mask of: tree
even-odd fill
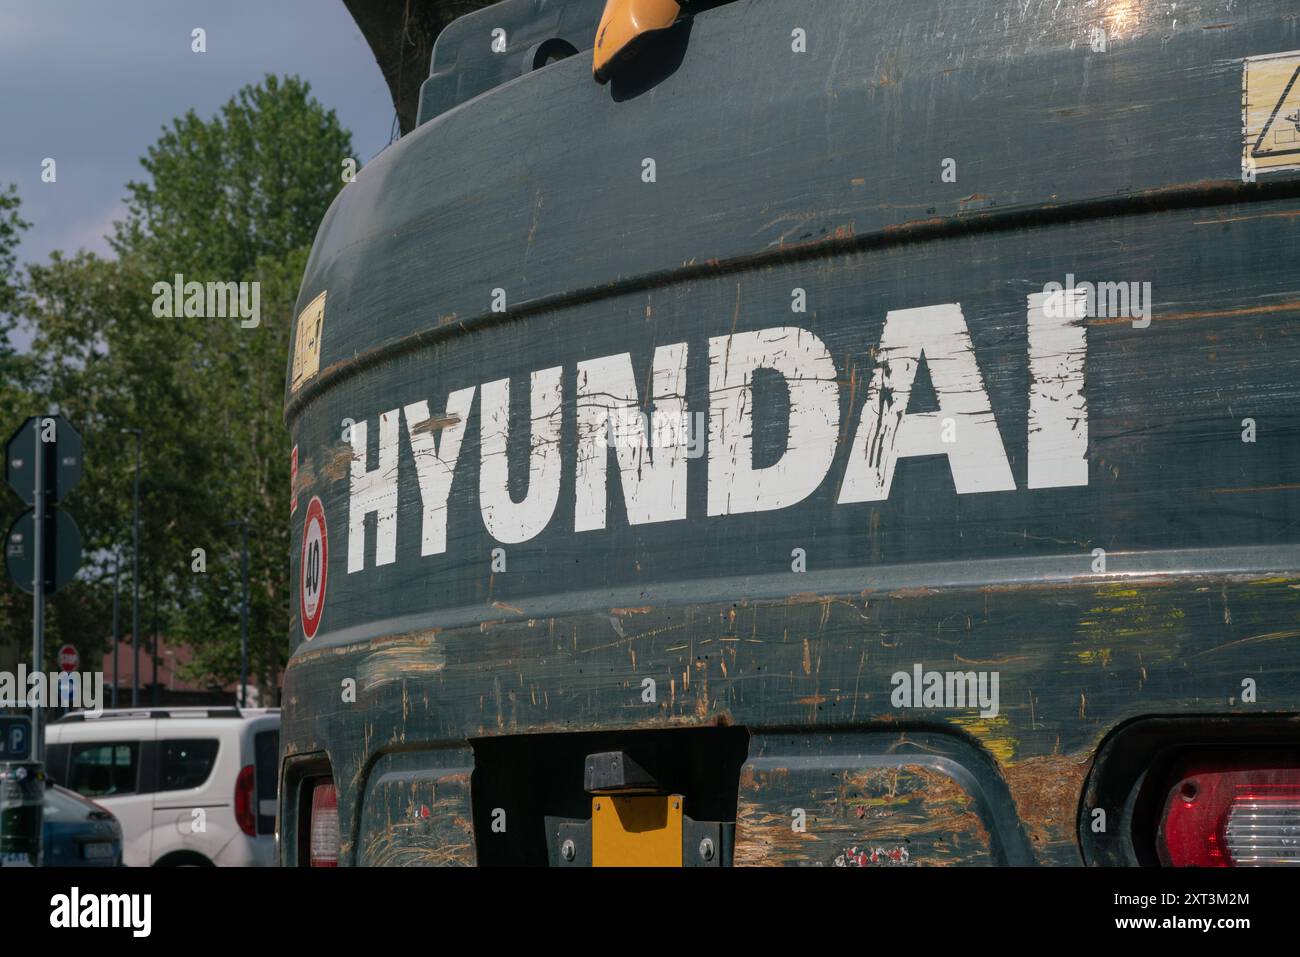
[[[81,253],[29,268],[23,311],[34,332],[35,389],[45,400],[56,400],[86,435],[86,474],[71,503],[87,539],[87,554],[101,559],[116,545],[129,546],[134,439],[119,429],[137,426],[145,431],[141,558],[142,634],[158,627],[191,643],[196,655],[191,671],[220,685],[238,676],[241,536],[231,521],[250,521],[250,654],[252,678],[273,684],[288,650],[289,441],[282,419],[284,377],[298,285],[317,226],[342,183],[342,161],[353,154],[350,135],[299,79],[270,77],[243,88],[212,118],[204,120],[191,111],[171,123],[141,161],[148,178],[128,184],[128,213],[112,236],[115,261]],[[187,281],[260,284],[258,325],[215,316],[166,318],[155,315],[156,283],[171,284],[178,273]],[[111,566],[101,560],[90,569],[75,608],[58,606],[51,627],[92,628],[103,635],[105,602],[111,598]],[[202,549],[204,571],[197,571],[196,549]]]
[[[14,351],[9,336],[14,327],[14,313],[17,303],[20,284],[16,263],[16,251],[22,232],[29,225],[19,217],[20,200],[13,185],[0,191],[0,423],[11,423],[15,426],[30,413],[27,394],[23,386],[28,374],[27,363]],[[14,637],[24,634],[22,623],[30,615],[30,602],[20,590],[9,583],[7,574],[0,574],[6,585],[0,589],[0,634]],[[12,671],[18,659],[17,644],[0,640],[0,669]],[[1,513],[7,521],[10,511],[17,511],[18,499],[14,496],[0,492],[0,499],[6,506]],[[0,442],[8,437],[0,434]]]
[[[341,185],[342,160],[352,155],[351,135],[340,127],[333,111],[323,109],[310,95],[310,85],[294,77],[267,76],[261,85],[243,87],[212,120],[203,120],[191,110],[173,123],[140,161],[150,180],[128,183],[128,217],[116,230],[113,247],[121,254],[143,254],[156,266],[226,279],[250,275],[262,257],[279,258],[293,250],[310,246],[324,212]]]
[[[29,225],[18,216],[20,200],[13,184],[0,193],[0,321],[4,322],[3,331],[7,333],[11,327],[12,311],[16,298],[16,249],[22,233]],[[0,352],[10,352],[11,348],[7,337],[0,342]]]

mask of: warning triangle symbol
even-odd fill
[[[1300,65],[1292,73],[1270,115],[1251,149],[1251,157],[1260,158],[1300,153],[1300,82]]]

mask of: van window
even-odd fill
[[[218,750],[218,741],[214,739],[161,740],[161,758],[159,791],[171,791],[199,787],[206,782],[213,768]]]
[[[46,744],[46,770],[47,776],[59,785],[66,785],[68,768],[67,764],[71,745],[64,743],[59,744]]]
[[[273,834],[275,826],[275,812],[278,782],[279,740],[279,730],[257,732],[255,738],[256,784],[258,803],[258,817],[257,830],[259,834]]]
[[[71,752],[68,787],[84,795],[93,797],[122,795],[136,793],[139,767],[140,743],[133,742],[118,742],[74,744]]]

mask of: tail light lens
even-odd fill
[[[310,851],[309,863],[311,867],[337,867],[339,852],[339,821],[336,789],[331,781],[316,783],[312,792],[309,843]]]
[[[1203,866],[1207,867],[1300,865],[1300,768],[1291,761],[1199,758],[1185,763],[1173,776],[1173,783],[1167,794],[1157,842],[1161,862],[1167,866]]]
[[[241,830],[246,834],[256,836],[256,813],[254,796],[255,784],[255,770],[253,765],[249,765],[242,768],[237,778],[234,799],[234,807],[236,820]]]

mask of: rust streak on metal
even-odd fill
[[[409,428],[412,435],[435,432],[460,423],[460,417],[455,415],[437,417],[431,417]]]
[[[1227,648],[1270,641],[1300,638],[1300,630],[1283,630],[1270,632],[1243,638],[1214,647],[1190,656],[1191,659],[1217,653]]]
[[[809,604],[821,604],[826,602],[832,600],[832,596],[825,595],[809,592],[793,594],[784,600],[784,604],[788,605]]]
[[[1152,321],[1176,321],[1212,318],[1226,318],[1300,311],[1300,300],[1292,300],[1287,302],[1255,306],[1246,306],[1230,309],[1186,312],[1165,314],[1153,313],[1151,317]],[[1120,325],[1131,323],[1132,319],[1128,317],[1107,317],[1086,319],[1087,326]]]
[[[1291,218],[1300,217],[1300,210],[1290,210],[1280,212],[1262,213],[1245,216],[1238,216],[1215,219],[1194,221],[1192,225],[1215,225],[1259,219],[1284,218]]]
[[[1003,767],[1007,783],[1027,833],[1037,850],[1048,844],[1075,841],[1076,814],[1084,780],[1091,765],[1091,757],[1083,754],[1049,755],[1025,759]]]
[[[983,665],[1000,665],[1031,660],[1028,656],[1012,656],[994,659],[969,659],[959,655],[954,655],[954,661],[964,664]]]
[[[1291,484],[1283,484],[1268,486],[1245,487],[1239,488],[1216,488],[1211,490],[1213,494],[1231,494],[1276,491],[1293,490],[1300,489],[1300,483],[1293,483]]]
[[[435,627],[433,628],[413,631],[390,636],[382,636],[374,638],[368,643],[368,647],[373,650],[380,649],[393,644],[411,644],[425,646],[432,644],[443,629]]]
[[[332,482],[348,477],[354,456],[351,445],[339,449],[333,454],[322,469],[321,473],[324,478]]]

